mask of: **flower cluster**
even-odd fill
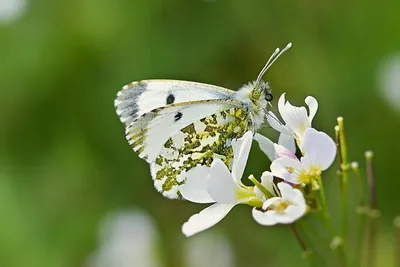
[[[321,175],[334,161],[336,154],[336,143],[325,133],[312,128],[312,121],[318,109],[318,104],[315,98],[309,96],[305,100],[309,110],[304,107],[295,107],[285,100],[285,93],[280,98],[278,104],[279,115],[270,111],[267,115],[268,122],[276,130],[280,132],[278,142],[275,143],[266,137],[249,131],[243,137],[232,142],[234,156],[232,164],[229,169],[220,159],[215,159],[210,167],[200,166],[194,168],[187,173],[187,182],[180,187],[181,196],[189,201],[197,203],[214,203],[199,213],[191,216],[181,229],[186,236],[191,236],[211,227],[223,219],[233,207],[239,204],[246,204],[253,207],[252,215],[256,222],[262,225],[289,224],[302,217],[313,205],[313,197],[316,191],[322,191]],[[262,174],[260,182],[251,175],[249,178],[255,186],[246,186],[242,181],[242,176],[247,162],[253,139],[258,142],[261,149],[271,160],[270,168]],[[296,156],[296,151],[300,156]]]

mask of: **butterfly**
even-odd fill
[[[118,116],[125,125],[126,138],[133,149],[139,156],[150,164],[150,170],[156,189],[168,198],[180,198],[179,186],[185,183],[187,179],[186,174],[196,166],[210,166],[214,158],[220,158],[230,168],[233,157],[232,140],[242,137],[249,130],[255,132],[260,128],[266,117],[268,104],[273,98],[268,82],[262,81],[263,75],[279,56],[291,47],[291,42],[283,49],[276,49],[260,72],[256,80],[242,87],[237,91],[229,90],[218,86],[195,82],[175,80],[148,80],[136,81],[126,85],[119,91],[114,102]]]

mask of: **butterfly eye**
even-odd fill
[[[273,95],[271,93],[267,93],[265,96],[265,99],[269,102],[273,100]]]

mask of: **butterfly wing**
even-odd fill
[[[160,80],[151,80],[149,81],[135,82],[123,88],[119,93],[115,102],[118,114],[126,127],[126,136],[130,144],[140,157],[150,163],[151,173],[158,191],[162,192],[164,196],[171,198],[179,198],[179,185],[186,182],[186,172],[197,165],[204,165],[209,166],[214,158],[219,157],[229,166],[233,153],[230,143],[233,139],[241,137],[247,130],[252,123],[249,113],[241,101],[234,97],[236,92],[216,86],[192,82]]]
[[[234,97],[235,92],[224,88],[212,85],[194,82],[174,80],[144,80],[142,81],[133,82],[125,86],[118,93],[115,103],[116,108],[122,122],[128,125],[141,116],[155,109],[166,105],[180,103],[190,101],[216,99],[226,99]]]

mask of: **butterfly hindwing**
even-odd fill
[[[201,119],[193,122],[178,131],[163,144],[155,161],[151,163],[151,173],[154,180],[156,189],[161,192],[168,198],[180,198],[179,185],[186,183],[186,172],[199,165],[204,166],[210,166],[214,158],[219,158],[223,160],[227,166],[231,166],[231,161],[233,157],[233,152],[231,144],[232,140],[243,136],[250,126],[251,122],[249,114],[240,107],[232,107],[215,113]]]
[[[240,107],[240,103],[233,99],[228,99],[224,100],[205,100],[193,101],[169,105],[155,109],[141,116],[126,127],[126,136],[129,143],[136,152],[138,152],[140,157],[151,163],[155,161],[164,143],[181,129],[196,121],[218,112],[234,107]]]

